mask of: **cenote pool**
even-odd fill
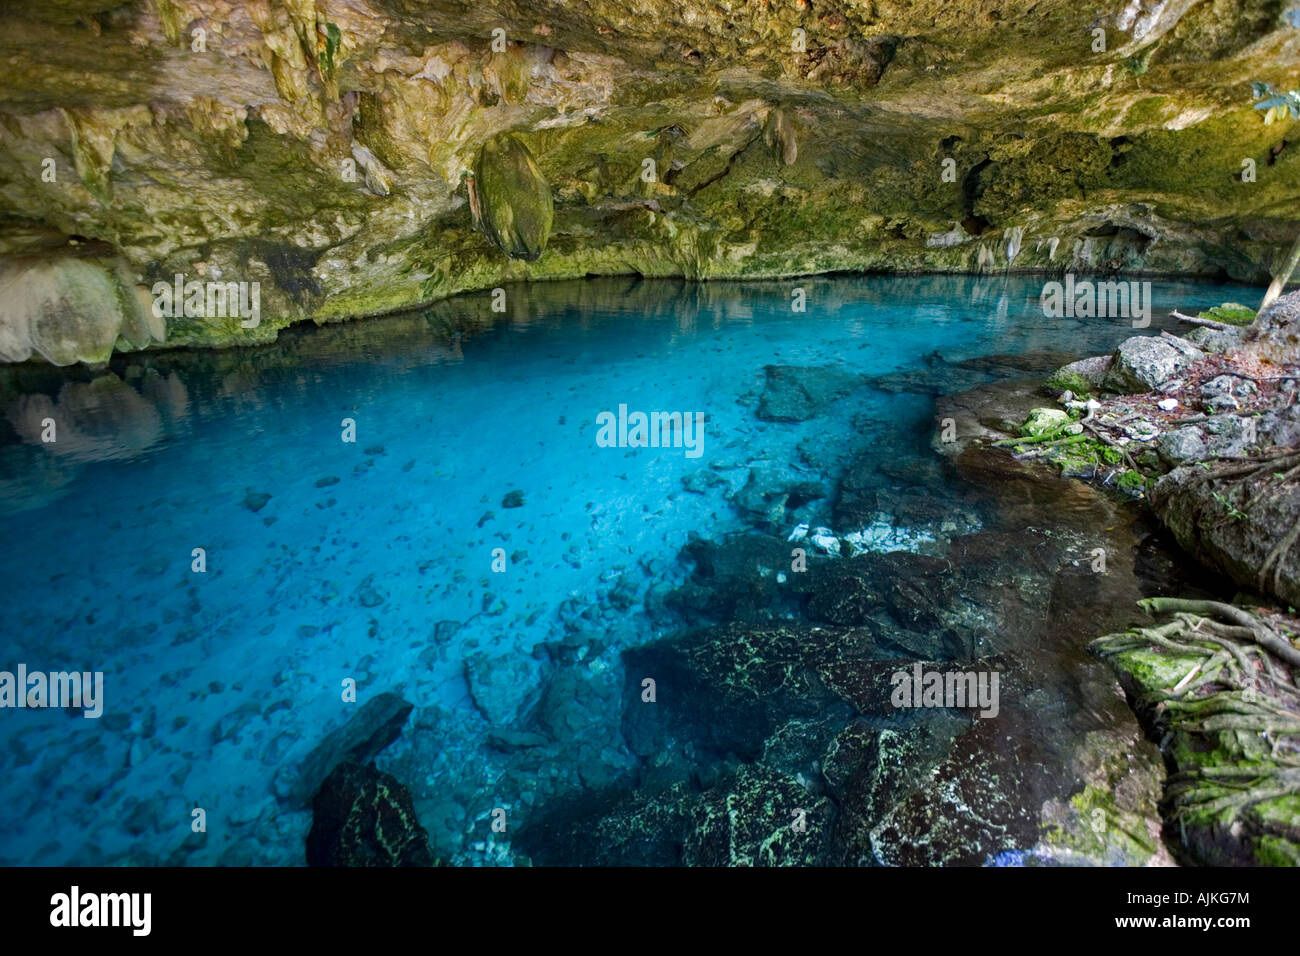
[[[0,466],[1,669],[103,672],[103,716],[26,708],[0,724],[0,861],[9,864],[301,865],[312,816],[302,771],[309,754],[368,701],[389,692],[413,705],[399,736],[375,760],[407,788],[437,856],[448,863],[1016,863],[1043,857],[1051,824],[1067,834],[1087,822],[1089,786],[1155,760],[1105,668],[1080,650],[1106,626],[1123,626],[1141,595],[1188,582],[1176,558],[1119,494],[990,469],[936,447],[944,397],[1045,374],[1072,358],[1107,352],[1134,331],[1127,319],[1044,319],[1038,278],[831,278],[740,284],[607,279],[509,287],[505,315],[493,315],[489,294],[447,301],[426,312],[283,334],[276,346],[212,353],[157,352],[118,358],[108,370],[6,370]],[[889,673],[921,661],[1001,673],[999,714],[889,708]],[[604,447],[597,416],[619,410],[700,414],[698,456],[683,447]],[[1154,282],[1153,335],[1167,313],[1233,300],[1231,286]],[[1123,863],[1124,841],[1099,844],[1095,858]],[[1088,566],[1095,547],[1109,556],[1104,575]],[[805,289],[806,312],[790,309],[795,286]],[[57,441],[41,442],[44,420],[57,423]]]

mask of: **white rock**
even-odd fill
[[[1179,402],[1173,398],[1166,398],[1157,402],[1157,406],[1164,411],[1171,411],[1179,406]]]
[[[819,528],[812,533],[810,540],[814,546],[825,553],[839,556],[841,551],[841,545],[839,540],[829,529]]]

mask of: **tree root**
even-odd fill
[[[1153,615],[1163,612],[1184,612],[1227,621],[1245,630],[1254,642],[1294,666],[1300,666],[1300,651],[1256,617],[1243,609],[1219,602],[1214,601],[1156,597],[1145,599],[1138,603],[1142,608]]]

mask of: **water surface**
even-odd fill
[[[0,857],[4,863],[300,863],[310,816],[278,801],[301,758],[357,706],[341,700],[344,680],[355,679],[359,699],[395,689],[417,707],[410,725],[379,764],[402,769],[438,851],[459,863],[508,860],[482,841],[484,815],[502,804],[523,816],[554,796],[635,775],[638,761],[620,742],[616,698],[605,724],[572,731],[595,742],[585,751],[560,746],[522,795],[514,756],[489,744],[494,727],[528,728],[558,643],[581,644],[620,689],[621,652],[683,625],[664,598],[691,570],[679,552],[695,536],[717,540],[755,525],[731,503],[754,467],[790,467],[833,487],[841,468],[866,447],[901,466],[932,458],[932,395],[864,387],[805,423],[764,422],[755,417],[766,365],[835,366],[871,377],[917,370],[951,392],[1006,373],[945,372],[961,360],[998,353],[1100,354],[1135,332],[1127,319],[1045,319],[1038,303],[1042,280],[1026,278],[832,278],[759,284],[608,280],[510,287],[506,316],[492,316],[488,295],[458,298],[426,313],[285,333],[275,347],[217,353],[154,353],[116,359],[110,371],[10,369],[0,459],[0,631],[4,636],[0,669],[103,671],[106,699],[103,718],[40,710],[0,711]],[[707,416],[701,457],[677,448],[598,448],[596,416],[625,404],[630,410],[699,412]],[[1156,282],[1153,335],[1164,314],[1241,298],[1237,288]],[[830,524],[829,500],[789,516]],[[207,839],[190,834],[193,807],[207,810]],[[792,313],[790,290],[806,289],[807,312]],[[57,421],[58,441],[41,443],[43,419]],[[206,573],[192,571],[196,548],[205,551]],[[979,527],[982,515],[962,513],[963,530]]]

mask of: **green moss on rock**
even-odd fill
[[[528,148],[515,136],[508,134],[492,138],[482,146],[475,168],[475,181],[481,207],[482,225],[487,235],[511,258],[535,261],[540,258],[549,238],[554,217],[554,207],[549,185]]]

